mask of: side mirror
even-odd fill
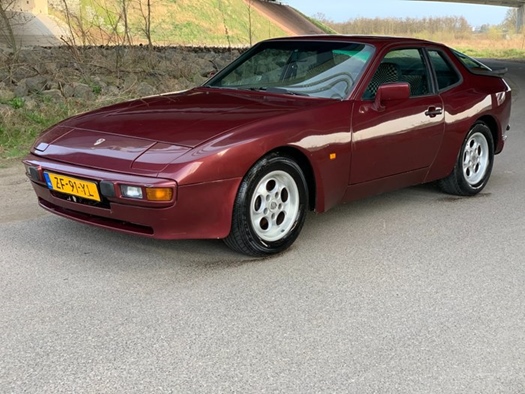
[[[386,103],[391,101],[402,100],[407,100],[410,96],[410,86],[408,82],[398,82],[394,83],[387,83],[380,85],[377,91],[374,102],[373,109],[379,112],[384,111],[386,107]]]

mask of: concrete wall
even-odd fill
[[[57,21],[48,15],[48,0],[15,0],[11,9],[12,15],[11,23],[16,42],[18,47],[31,46],[50,46],[63,45],[63,41],[59,37],[69,37],[67,29],[63,28]],[[8,44],[8,37],[0,31],[0,45],[4,46]]]
[[[51,46],[62,45],[64,44],[60,39],[60,37],[68,37],[69,35],[68,30],[58,25],[57,22],[46,14],[37,14],[26,12],[19,12],[18,17],[21,22],[13,26],[13,31],[17,41],[18,46]],[[2,39],[0,36],[0,43],[2,43]]]
[[[15,0],[13,10],[21,12],[30,12],[36,15],[48,15],[48,0]]]

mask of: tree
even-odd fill
[[[130,32],[129,19],[128,21],[129,11],[129,0],[121,0],[121,18],[123,22],[124,26],[124,40],[128,45],[132,45],[132,41]]]
[[[518,18],[518,9],[516,8],[509,8],[506,13],[505,17],[501,25],[502,28],[510,32],[516,29]]]
[[[143,25],[142,30],[148,42],[148,48],[152,51],[153,45],[151,31],[151,0],[140,0],[139,1],[140,12],[143,19]],[[143,2],[145,1],[146,3],[144,6]]]

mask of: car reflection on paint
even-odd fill
[[[219,238],[236,251],[254,256],[264,256],[284,251],[298,238],[308,210],[323,212],[339,203],[403,187],[434,181],[447,193],[466,196],[478,194],[488,182],[495,157],[503,148],[511,110],[511,91],[499,72],[440,44],[414,39],[355,36],[310,36],[267,40],[257,44],[203,85],[181,93],[167,94],[113,105],[67,119],[51,128],[36,141],[24,163],[41,206],[58,215],[105,228],[162,239]]]

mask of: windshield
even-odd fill
[[[263,90],[278,93],[300,95],[323,98],[344,99],[349,95],[357,79],[363,71],[373,52],[373,47],[364,44],[352,43],[309,41],[267,41],[257,45],[244,54],[240,58],[210,80],[205,86],[212,87],[254,90]]]

